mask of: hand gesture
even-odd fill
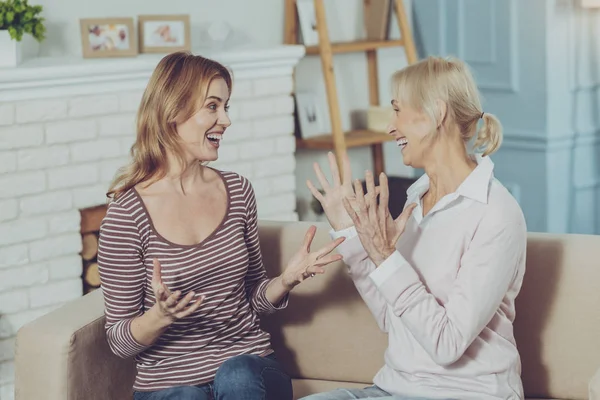
[[[349,159],[347,153],[343,153],[343,183],[342,183],[335,157],[332,152],[328,153],[329,164],[333,180],[333,187],[329,184],[318,163],[314,163],[313,167],[315,171],[318,181],[325,192],[324,196],[318,191],[310,180],[307,180],[307,185],[312,194],[320,203],[332,228],[337,231],[346,228],[350,227],[354,224],[344,208],[342,200],[345,196],[349,198],[354,195],[352,184],[351,172]]]
[[[160,263],[157,259],[153,259],[153,266],[152,287],[156,301],[154,307],[157,307],[156,311],[161,319],[165,319],[171,323],[175,321],[186,317],[194,313],[200,306],[204,299],[204,295],[192,302],[196,293],[192,291],[180,300],[181,292],[178,290],[173,293],[166,287],[162,281],[161,272],[161,267]]]
[[[405,229],[408,220],[416,204],[410,204],[395,221],[391,216],[389,210],[389,193],[387,177],[383,172],[380,176],[380,201],[377,205],[377,195],[372,173],[366,172],[367,195],[363,193],[362,185],[357,180],[354,185],[356,195],[351,199],[343,199],[344,206],[355,226],[362,244],[371,260],[378,266],[390,256],[396,249],[396,243]],[[356,206],[352,204],[353,200]]]
[[[313,277],[317,274],[322,274],[326,271],[322,268],[329,264],[342,259],[342,256],[338,254],[329,254],[345,240],[344,236],[333,241],[314,252],[309,251],[316,232],[316,227],[311,225],[306,234],[301,248],[297,251],[289,262],[281,277],[284,287],[288,290],[290,290],[309,277]]]

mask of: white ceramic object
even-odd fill
[[[22,59],[22,54],[21,43],[11,38],[9,32],[6,30],[0,30],[0,67],[15,67],[21,63]]]

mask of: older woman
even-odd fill
[[[522,399],[521,364],[513,332],[515,313],[514,300],[520,290],[525,269],[526,241],[526,223],[518,203],[493,175],[494,165],[489,156],[501,145],[501,125],[496,117],[482,110],[476,85],[466,65],[458,60],[430,57],[400,71],[393,76],[393,108],[395,113],[388,132],[396,141],[406,165],[424,169],[425,174],[407,190],[408,201],[402,214],[394,221],[389,215],[387,179],[383,173],[379,178],[380,184],[376,189],[372,173],[366,173],[367,194],[358,181],[352,187],[349,162],[345,156],[342,181],[332,153],[329,160],[334,184],[327,181],[319,166],[315,165],[316,174],[325,191],[323,196],[310,181],[309,188],[322,205],[333,229],[331,233],[334,238],[345,237],[346,241],[338,247],[357,289],[374,316],[380,328],[389,335],[389,343],[385,356],[385,363],[374,378],[374,385],[360,390],[344,389],[305,397],[311,400],[386,398],[391,399]],[[483,154],[472,154],[467,145],[475,135],[475,150],[483,149]],[[483,125],[477,132],[477,124],[481,119]]]

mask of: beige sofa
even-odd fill
[[[527,398],[554,399],[600,399],[600,336],[600,236],[529,234],[527,270],[524,285],[517,304],[516,336],[523,363],[523,379]],[[380,332],[341,264],[329,266],[329,272],[302,285],[292,294],[289,307],[283,311],[263,319],[264,326],[272,335],[274,347],[293,378],[296,397],[339,387],[360,387],[368,384],[382,363],[387,340],[386,335]],[[100,290],[73,302],[23,327],[18,334],[16,348],[16,400],[112,400],[131,399],[131,386],[135,371],[134,362],[117,358],[109,352],[104,333],[103,302]],[[260,238],[266,267],[271,275],[278,273],[284,263],[299,246],[308,225],[304,223],[278,223],[261,221]],[[314,248],[328,240],[327,225],[318,225],[319,229]]]

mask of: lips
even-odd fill
[[[396,139],[397,146],[404,148],[408,143],[407,139],[405,137],[401,137]]]
[[[223,137],[223,132],[210,132],[206,134],[207,138],[212,145],[218,148],[221,141]]]

